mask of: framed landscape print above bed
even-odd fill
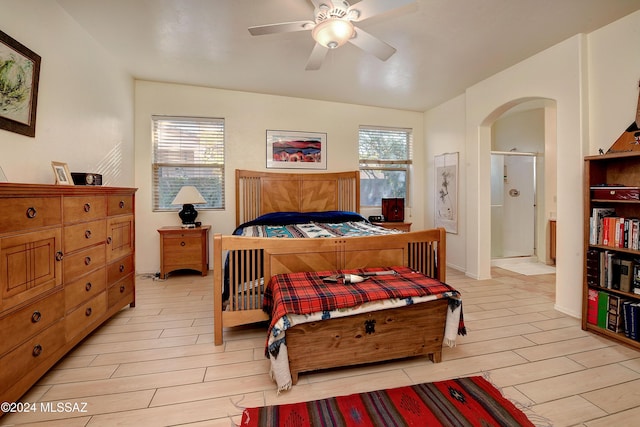
[[[266,130],[266,137],[267,148],[266,152],[267,168],[298,169],[327,169],[327,133],[274,130]]]

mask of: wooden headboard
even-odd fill
[[[273,212],[312,212],[334,210],[360,212],[360,190],[359,171],[354,171],[330,173],[280,173],[240,170],[236,170],[236,226],[256,218],[261,215]]]

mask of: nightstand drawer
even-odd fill
[[[202,250],[201,239],[199,236],[166,236],[163,243],[165,254],[170,257],[185,257],[198,256]]]

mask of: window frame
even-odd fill
[[[159,173],[164,168],[179,168],[218,171],[220,191],[219,198],[221,206],[210,206],[211,202],[203,188],[198,188],[203,197],[208,200],[208,205],[196,205],[197,210],[202,211],[224,210],[226,205],[225,188],[226,148],[226,124],[224,118],[210,117],[163,115],[151,115],[152,161],[152,212],[176,212],[180,210],[181,206],[162,207],[160,201],[162,197]],[[190,147],[209,147],[218,151],[213,155],[214,162],[179,161],[186,156],[179,155],[191,151],[182,147],[180,141],[189,141],[189,138],[176,140],[176,152],[181,153],[176,157],[177,161],[169,161],[158,158],[159,145],[158,134],[159,123],[171,121],[200,126],[204,123],[210,123],[210,130],[218,132],[215,136],[210,139],[211,144],[194,143],[190,142]],[[178,126],[174,125],[176,129],[186,132],[192,131],[186,126],[182,129]],[[197,174],[187,178],[198,179]],[[194,185],[187,181],[184,185]],[[217,192],[217,185],[212,186]],[[164,140],[163,145],[168,143]],[[216,131],[216,127],[221,129]],[[214,143],[219,140],[219,144]]]
[[[380,171],[405,172],[405,206],[411,207],[411,180],[413,161],[413,129],[400,127],[384,127],[380,126],[360,125],[358,135],[358,149],[359,171]],[[362,131],[371,133],[375,132],[404,133],[406,136],[406,151],[407,155],[405,159],[366,159],[362,158],[360,152]],[[370,208],[377,208],[381,207],[381,201],[375,205],[362,204],[362,191],[361,193],[361,207]]]

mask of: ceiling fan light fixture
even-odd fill
[[[316,42],[325,47],[331,49],[337,48],[343,45],[353,37],[355,32],[353,24],[350,21],[338,18],[330,18],[317,24],[312,31],[312,36]]]

